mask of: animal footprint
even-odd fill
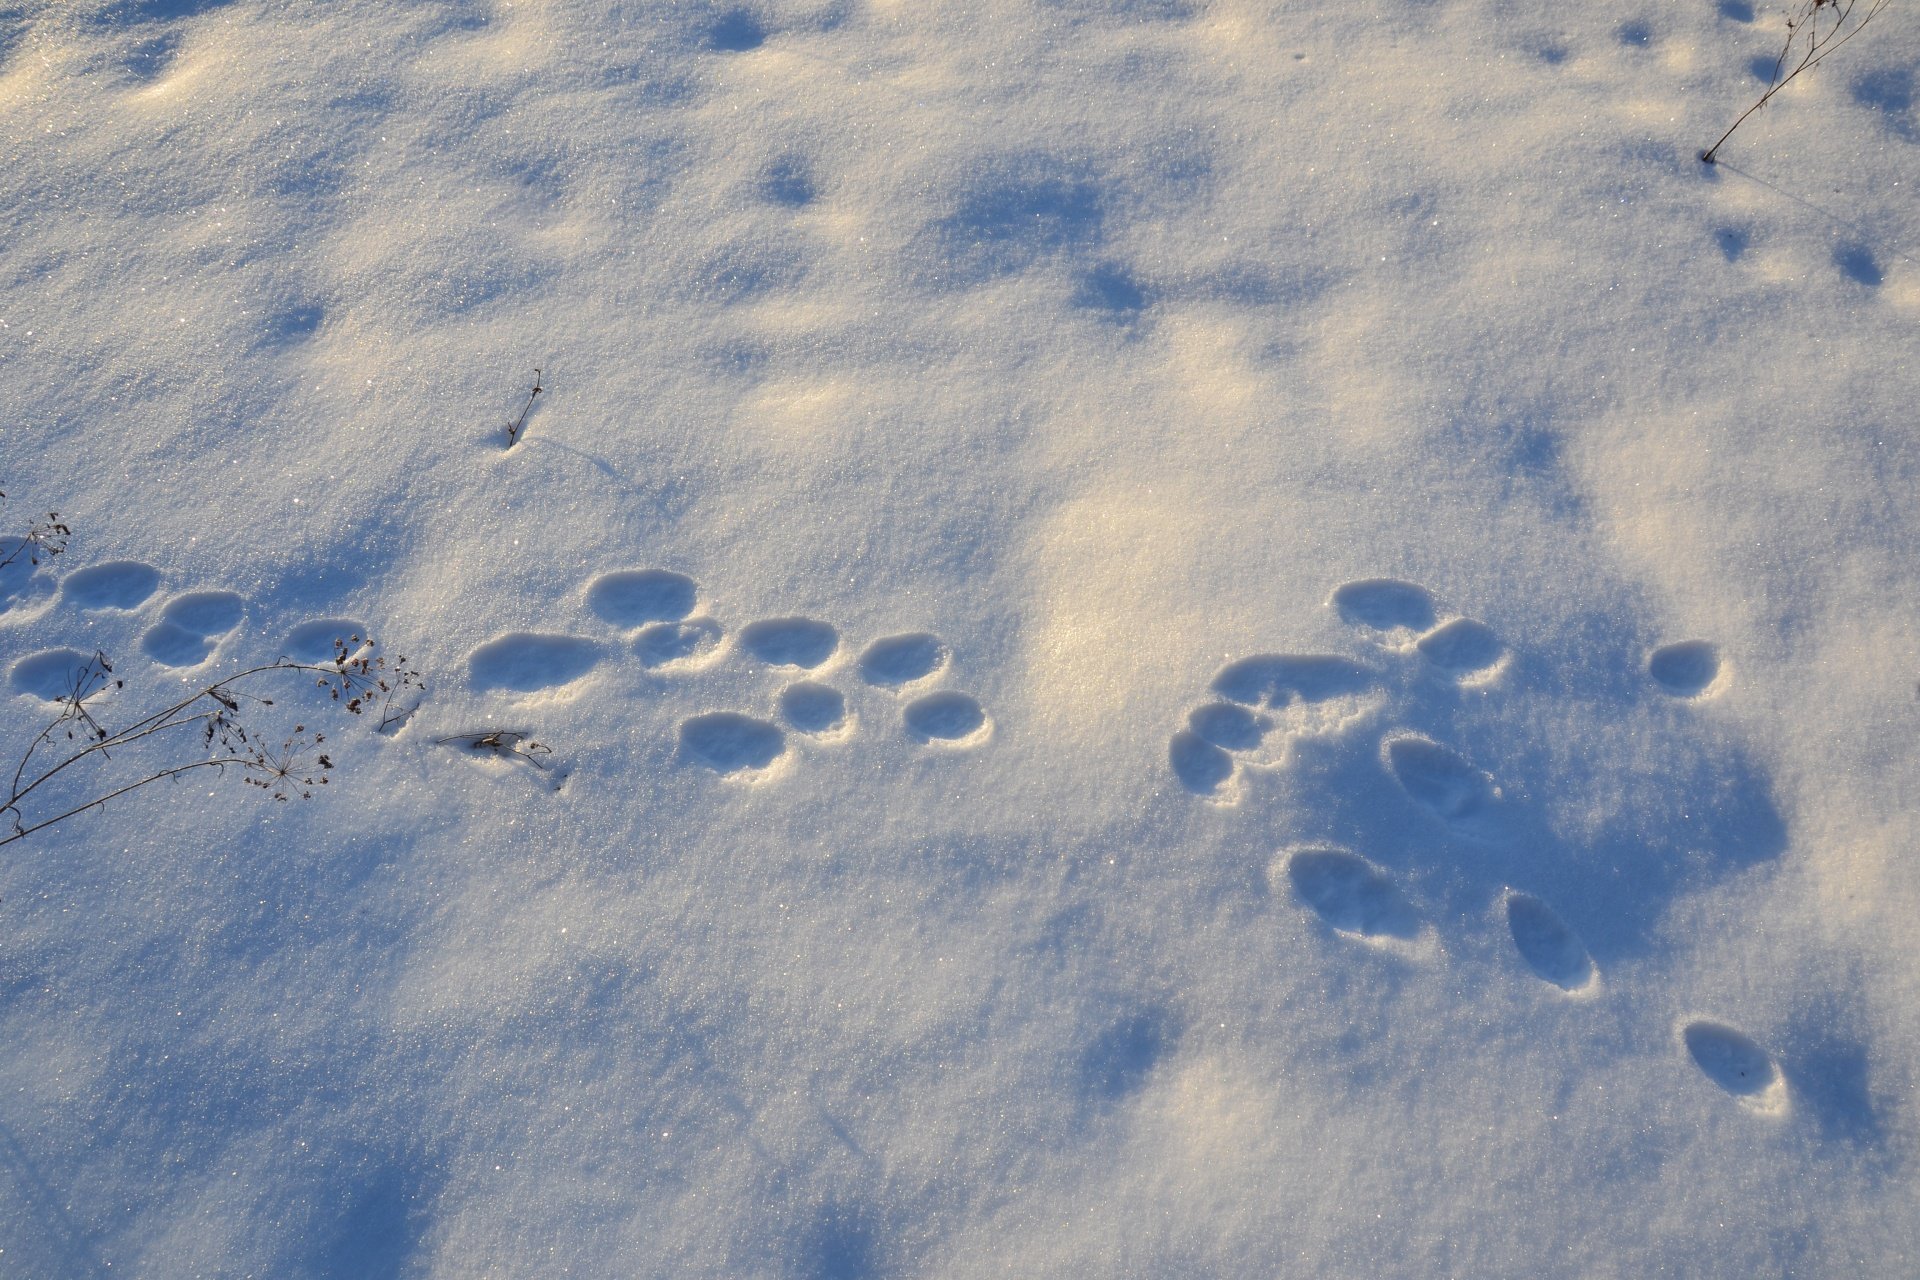
[[[773,666],[789,666],[806,669],[819,667],[832,657],[839,645],[838,631],[829,624],[801,616],[764,620],[748,624],[738,635],[742,648],[759,660]]]
[[[1416,584],[1392,579],[1370,579],[1348,583],[1336,588],[1329,602],[1344,620],[1373,634],[1391,647],[1404,647],[1408,636],[1413,636],[1413,646],[1438,672],[1464,683],[1481,683],[1498,673],[1509,655],[1493,629],[1472,618],[1455,617],[1441,624],[1433,594]]]
[[[1491,628],[1470,618],[1457,618],[1432,630],[1417,641],[1416,648],[1439,670],[1458,679],[1473,680],[1485,678],[1495,673],[1505,660],[1505,649]]]
[[[114,561],[88,567],[67,576],[62,583],[62,596],[84,610],[132,610],[148,599],[159,586],[160,572],[150,565],[134,561]]]
[[[1331,602],[1341,617],[1350,623],[1384,632],[1404,631],[1423,632],[1433,627],[1436,617],[1432,596],[1426,589],[1415,584],[1391,579],[1369,579],[1343,584],[1334,591]]]
[[[920,742],[956,746],[971,746],[985,740],[990,730],[990,722],[980,703],[967,694],[943,691],[923,696],[909,703],[903,711],[903,722],[911,735]]]
[[[1374,671],[1348,659],[1327,655],[1262,654],[1228,663],[1212,679],[1209,690],[1223,700],[1204,704],[1189,713],[1188,724],[1170,741],[1169,760],[1176,777],[1188,791],[1227,804],[1238,798],[1237,778],[1242,764],[1267,764],[1284,758],[1288,744],[1299,737],[1337,734],[1367,714],[1377,702],[1378,684]]]
[[[869,644],[859,659],[860,675],[870,684],[891,687],[908,685],[930,677],[942,669],[950,658],[947,647],[939,638],[927,633],[910,633],[882,638]]]
[[[734,712],[715,712],[696,716],[682,723],[679,730],[680,747],[687,757],[723,774],[749,773],[765,770],[786,753],[785,733],[769,722]]]
[[[357,649],[369,632],[363,623],[348,619],[335,618],[316,620],[301,624],[291,630],[284,641],[283,650],[287,657],[299,662],[314,664],[333,661],[338,654],[340,645],[345,644],[350,650]]]
[[[700,666],[717,654],[724,635],[721,625],[709,618],[697,618],[681,622],[658,622],[642,627],[636,635],[633,647],[643,666],[648,668],[688,669]]]
[[[69,648],[57,648],[30,654],[14,664],[10,673],[10,680],[15,690],[49,702],[57,702],[70,698],[79,688],[94,656]]]
[[[189,593],[175,598],[162,610],[160,621],[143,635],[141,645],[148,656],[161,665],[178,668],[198,665],[209,657],[220,639],[238,626],[244,611],[243,599],[233,592],[216,590]]]
[[[1446,823],[1460,828],[1479,825],[1491,812],[1501,795],[1491,778],[1454,751],[1423,737],[1409,735],[1390,738],[1383,744],[1383,756],[1391,774],[1410,798]]]
[[[1719,690],[1722,668],[1716,648],[1708,642],[1695,640],[1675,643],[1655,649],[1649,657],[1647,667],[1649,676],[1661,690],[1677,698],[1689,699],[1703,697]]]
[[[1236,784],[1237,766],[1229,752],[1190,729],[1177,732],[1170,742],[1169,757],[1172,770],[1182,786],[1193,794],[1229,804],[1238,798],[1239,790]]]
[[[1730,1027],[1705,1019],[1686,1024],[1680,1037],[1695,1064],[1704,1075],[1749,1110],[1759,1114],[1776,1115],[1787,1109],[1787,1086],[1770,1055],[1750,1038]]]
[[[772,695],[772,708],[704,712],[681,720],[677,730],[681,759],[729,775],[760,775],[794,751],[848,740],[869,717],[857,704],[894,694],[907,697],[897,712],[906,738],[923,746],[964,749],[981,744],[992,734],[992,720],[977,699],[960,691],[929,689],[953,664],[946,641],[928,631],[884,635],[860,649],[853,665],[861,684],[849,693],[817,677],[792,680]],[[701,611],[702,592],[693,578],[669,569],[621,569],[593,577],[583,592],[586,606],[597,619],[628,633],[624,642],[645,669],[673,675],[712,669],[724,687],[747,690],[764,685],[770,667],[779,675],[818,673],[837,664],[847,647],[838,629],[827,621],[796,615],[760,619],[731,630]],[[601,661],[606,646],[574,636],[519,633],[497,637],[470,654],[472,681],[476,688],[528,693],[561,687],[583,677]]]
[[[1532,971],[1542,980],[1570,993],[1589,990],[1596,982],[1596,973],[1590,956],[1577,936],[1544,902],[1528,894],[1513,891],[1506,898],[1507,923],[1516,951]]]
[[[1368,942],[1411,941],[1419,935],[1419,925],[1413,909],[1386,874],[1355,853],[1335,846],[1310,846],[1288,851],[1279,862],[1296,896],[1336,931]]]
[[[845,696],[829,686],[804,680],[784,690],[779,699],[781,715],[791,727],[800,732],[817,737],[834,734],[848,725],[848,715]]]
[[[518,693],[537,693],[563,686],[582,678],[598,664],[602,655],[600,646],[591,641],[569,635],[519,632],[504,634],[477,647],[468,656],[472,685],[479,690],[501,690]]]
[[[650,623],[672,623],[685,618],[693,611],[698,595],[694,580],[682,574],[664,570],[631,570],[611,572],[594,579],[587,589],[587,605],[597,617],[618,627],[630,629]]]

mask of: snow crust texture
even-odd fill
[[[137,790],[0,848],[0,1276],[1415,1277],[1910,1276],[1920,1252],[1920,810],[1920,591],[1917,31],[1900,6],[1745,123],[1711,167],[1696,156],[1764,87],[1784,33],[1778,12],[1734,0],[1617,7],[1482,0],[588,0],[78,1],[0,8],[0,664],[0,777],[86,740],[64,711],[105,654],[116,679],[85,706],[117,727],[258,664],[402,654],[427,682],[419,704],[355,721],[303,676],[234,699],[271,745],[325,732],[329,784],[282,804],[209,769]],[[79,807],[116,779],[193,759],[192,736],[150,738],[61,774],[31,801]],[[74,532],[59,557],[27,557],[28,512],[57,511]]]

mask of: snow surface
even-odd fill
[[[0,849],[0,1272],[10,1276],[1910,1276],[1920,1270],[1920,960],[1916,793],[1920,251],[1914,14],[1902,5],[1743,126],[1711,169],[1694,158],[1759,91],[1784,15],[1735,0],[1576,6],[1541,0],[845,0],[65,1],[0,6],[0,482],[10,534],[52,507],[76,530],[60,560],[0,577],[0,728],[15,760],[85,655],[105,649],[128,685],[96,711],[115,723],[228,672],[366,630],[427,673],[429,697],[400,732],[381,736],[287,686],[270,713],[324,722],[340,769],[323,795],[286,804],[202,772]],[[536,759],[441,740],[506,730],[551,747]],[[192,751],[150,743],[114,771]],[[541,370],[521,442],[502,447]]]

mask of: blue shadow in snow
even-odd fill
[[[1078,1077],[1084,1099],[1097,1109],[1109,1106],[1135,1094],[1145,1083],[1151,1072],[1178,1040],[1178,1030],[1165,1010],[1149,1007],[1130,1011],[1098,1033],[1082,1053],[1078,1066]]]
[[[1149,303],[1149,294],[1123,267],[1113,264],[1101,264],[1082,275],[1073,297],[1073,304],[1082,308],[1104,313],[1111,319],[1128,319],[1145,309]]]
[[[1891,66],[1868,71],[1856,78],[1851,85],[1851,95],[1856,103],[1881,113],[1888,128],[1903,140],[1914,141],[1918,135],[1912,115],[1915,73],[1911,67]]]
[[[1093,249],[1102,242],[1109,197],[1099,177],[1084,163],[1044,152],[1021,152],[990,159],[962,183],[947,213],[931,222],[916,239],[917,274],[924,283],[969,287],[1016,274],[1055,254]]]
[[[1834,254],[1834,262],[1847,277],[1862,285],[1872,288],[1880,286],[1884,279],[1884,272],[1872,252],[1862,244],[1846,244],[1837,248]]]
[[[333,1214],[314,1223],[311,1253],[294,1273],[354,1280],[399,1280],[421,1246],[442,1179],[438,1170],[418,1158],[369,1158],[350,1162],[339,1169],[333,1185],[318,1189],[317,1196],[335,1208]]]
[[[1554,637],[1506,637],[1513,654],[1491,698],[1536,704],[1540,713],[1506,719],[1490,713],[1488,694],[1458,686],[1430,668],[1396,692],[1394,717],[1347,736],[1300,739],[1290,772],[1297,782],[1295,811],[1313,815],[1288,834],[1301,840],[1332,839],[1418,886],[1420,895],[1457,919],[1483,918],[1489,901],[1506,885],[1536,896],[1567,922],[1601,965],[1651,948],[1658,923],[1678,894],[1780,857],[1788,837],[1765,769],[1686,701],[1660,692],[1641,666],[1646,640],[1604,614],[1592,613]],[[1591,715],[1594,729],[1561,741],[1562,708]],[[1418,735],[1405,748],[1389,753],[1381,739],[1400,733]]]
[[[788,1273],[798,1280],[869,1280],[882,1274],[879,1256],[879,1231],[872,1212],[860,1205],[833,1202],[821,1207],[799,1235]]]

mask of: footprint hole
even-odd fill
[[[198,636],[222,636],[238,626],[244,611],[244,602],[241,596],[230,591],[212,590],[184,594],[175,598],[166,605],[161,614],[162,622]]]
[[[947,646],[937,637],[928,633],[909,633],[882,638],[871,643],[863,652],[859,660],[861,677],[871,684],[883,686],[900,686],[924,679],[941,669],[949,659]]]
[[[66,577],[62,585],[63,595],[82,609],[93,610],[101,609],[132,610],[149,598],[159,585],[160,573],[152,566],[134,561],[114,561],[88,567]]]
[[[1347,850],[1330,847],[1299,849],[1286,857],[1285,872],[1298,898],[1338,932],[1365,938],[1389,938],[1409,940],[1416,936],[1419,928],[1411,906],[1384,873],[1363,858]]]
[[[175,668],[185,668],[199,665],[209,657],[215,648],[215,638],[166,622],[161,622],[152,627],[142,636],[141,647],[148,657],[160,665]]]
[[[696,665],[716,652],[723,638],[723,630],[719,623],[709,618],[697,618],[679,622],[659,622],[641,628],[634,638],[633,648],[643,666],[650,669],[683,665]]]
[[[283,652],[295,661],[314,664],[332,662],[343,647],[350,654],[362,648],[369,633],[364,623],[346,618],[331,618],[310,621],[294,627],[283,641]]]
[[[1592,961],[1583,944],[1568,926],[1541,900],[1525,893],[1515,892],[1508,896],[1506,906],[1508,928],[1517,952],[1532,971],[1542,980],[1571,993],[1589,985],[1595,975]]]
[[[1648,660],[1648,674],[1661,689],[1675,697],[1690,698],[1703,694],[1711,688],[1719,678],[1721,666],[1716,647],[1707,641],[1693,640],[1666,645],[1654,650]]]
[[[734,712],[716,712],[693,717],[682,723],[679,733],[681,747],[687,757],[723,774],[765,770],[786,751],[785,735],[775,724]]]
[[[1381,578],[1349,582],[1335,589],[1331,601],[1341,617],[1349,623],[1383,631],[1402,629],[1424,632],[1433,626],[1436,619],[1432,596],[1426,589],[1410,582]]]
[[[1709,1080],[1750,1107],[1761,1110],[1775,1110],[1783,1099],[1783,1088],[1778,1071],[1770,1055],[1749,1037],[1729,1026],[1708,1020],[1699,1020],[1687,1024],[1682,1033],[1684,1043],[1696,1066]]]
[[[69,698],[81,689],[81,683],[89,671],[93,655],[69,648],[58,648],[28,655],[13,665],[10,675],[11,682],[16,690],[49,702],[56,702]]]
[[[1373,687],[1373,675],[1369,670],[1347,659],[1325,655],[1258,655],[1230,663],[1217,674],[1212,684],[1212,691],[1234,702],[1255,708],[1280,709],[1299,702],[1314,703],[1358,695]]]
[[[693,610],[697,595],[696,583],[686,575],[664,570],[630,570],[606,573],[593,580],[587,591],[588,606],[597,617],[618,627],[631,628],[654,622],[671,622],[683,619]]]
[[[1181,785],[1192,794],[1210,798],[1221,798],[1223,789],[1233,778],[1236,766],[1227,752],[1191,730],[1183,730],[1173,736],[1169,751],[1171,768]]]
[[[1489,777],[1453,750],[1427,739],[1411,736],[1389,740],[1385,753],[1390,771],[1410,798],[1442,819],[1452,822],[1466,821],[1480,814],[1497,796]]]
[[[757,621],[746,626],[739,633],[740,644],[752,656],[770,665],[812,669],[825,663],[838,648],[838,632],[828,623],[802,617],[790,617]]]
[[[480,645],[468,655],[472,685],[477,690],[533,693],[561,687],[585,676],[601,659],[600,647],[591,641],[574,636],[523,632],[506,634]]]
[[[801,682],[786,689],[780,696],[779,703],[782,716],[791,727],[800,732],[812,735],[828,734],[842,727],[847,721],[846,699],[837,689],[814,682]]]
[[[1250,751],[1259,747],[1272,722],[1243,706],[1228,702],[1206,704],[1189,713],[1188,726],[1192,732],[1207,743],[1227,751]]]
[[[1436,667],[1455,676],[1466,676],[1489,671],[1500,663],[1505,651],[1494,630],[1482,623],[1469,618],[1457,618],[1433,630],[1418,641],[1417,648]]]
[[[923,742],[957,743],[971,739],[984,732],[987,720],[984,710],[974,698],[958,692],[938,692],[915,700],[904,709],[903,720],[910,735]]]

